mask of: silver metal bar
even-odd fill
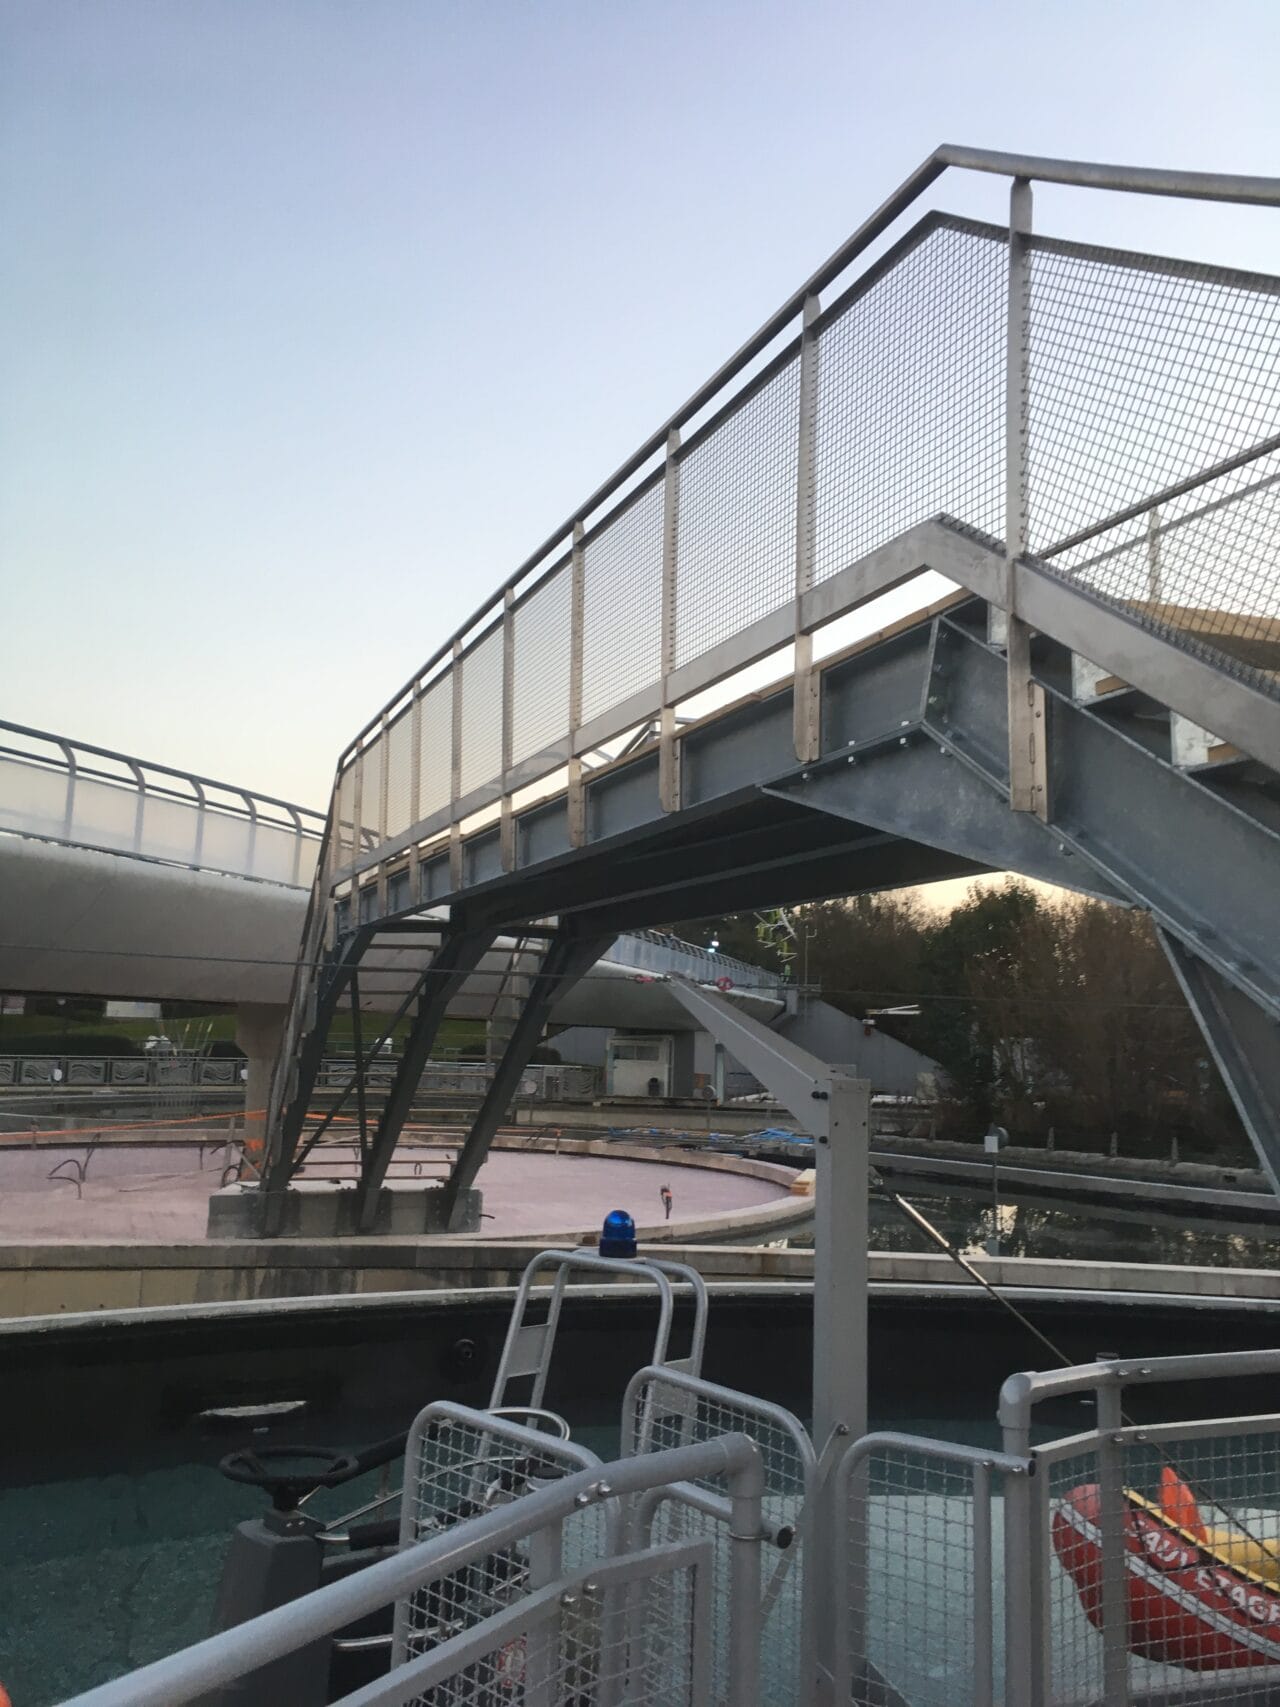
[[[815,323],[820,311],[820,298],[815,294],[805,300],[801,340],[798,408],[794,604],[793,746],[797,760],[804,764],[817,758],[820,748],[820,679],[813,670],[813,634],[801,622],[802,605],[813,581],[813,552],[815,435],[820,345]]]
[[[1015,566],[1027,552],[1029,521],[1030,278],[1031,257],[1028,241],[1032,228],[1032,192],[1028,179],[1016,178],[1011,187],[1010,204],[1006,341],[1005,454],[1006,659],[1008,691],[1010,808],[1047,818],[1045,722],[1043,700],[1032,677],[1030,652],[1031,630],[1018,611]]]
[[[972,1598],[973,1682],[973,1707],[994,1707],[994,1651],[992,1523],[992,1474],[990,1461],[985,1459],[972,1467],[972,1491],[973,1587]]]
[[[765,1488],[763,1458],[755,1447],[754,1471],[741,1473],[730,1482],[731,1523],[729,1541],[730,1612],[728,1637],[727,1698],[736,1707],[752,1707],[759,1702],[760,1664],[761,1549],[762,1545],[761,1507]]]
[[[1096,1454],[1100,1506],[1099,1531],[1102,1560],[1103,1697],[1106,1707],[1128,1707],[1129,1689],[1124,1472],[1124,1448],[1118,1433],[1124,1423],[1120,1387],[1106,1384],[1096,1394],[1098,1436]]]
[[[944,143],[930,158],[942,168],[951,167],[1063,185],[1120,192],[1273,207],[1280,206],[1280,178],[1137,167],[1014,154]]]
[[[134,1672],[83,1693],[65,1707],[177,1707],[355,1621],[441,1577],[452,1575],[490,1553],[520,1541],[542,1525],[568,1516],[582,1504],[627,1497],[664,1482],[702,1479],[727,1474],[734,1492],[754,1491],[760,1474],[758,1449],[743,1436],[727,1436],[681,1448],[583,1470],[333,1583]]]
[[[86,753],[130,767],[142,766],[150,773],[169,776],[191,785],[198,784],[242,797],[249,792],[261,804],[278,807],[287,812],[295,811],[316,822],[318,835],[326,815],[313,809],[301,807],[257,791],[251,791],[215,779],[148,760],[143,760],[80,740],[64,737],[46,731],[0,719],[0,730],[49,743],[59,747],[65,754]]]
[[[824,1444],[836,1430],[856,1439],[865,1433],[867,1420],[867,1328],[868,1162],[870,1128],[870,1082],[832,1074],[828,1086],[828,1133],[815,1141],[813,1360],[813,1423],[815,1440]]]
[[[681,436],[674,427],[667,437],[664,488],[661,599],[661,655],[662,687],[660,721],[659,780],[660,805],[665,812],[678,811],[681,803],[680,750],[670,684],[676,661],[678,508],[680,466],[677,453]]]

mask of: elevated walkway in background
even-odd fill
[[[1280,376],[1280,280],[1053,238],[1033,231],[1031,181],[1276,206],[1277,183],[1058,162],[942,148],[530,557],[381,709],[340,756],[298,967],[268,1137],[267,1227],[314,1135],[305,1131],[310,1088],[332,1015],[363,984],[370,957],[412,941],[422,960],[403,1081],[368,1111],[361,1200],[368,1226],[413,1076],[449,1002],[499,932],[542,943],[494,1082],[505,1096],[554,1004],[620,932],[674,919],[1006,869],[1148,909],[1273,1183],[1280,1173]],[[1010,222],[998,227],[931,211],[905,230],[901,222],[935,178],[958,167],[1010,178]],[[443,1195],[452,1214],[474,1176],[498,1116],[484,1108]],[[428,942],[417,913],[440,910]]]
[[[24,993],[77,993],[114,998],[191,1000],[282,1007],[287,1001],[325,820],[314,811],[66,738],[0,721],[0,989]],[[567,989],[553,1016],[557,1023],[688,1031],[692,1023],[659,981],[672,974],[699,979],[729,978],[737,997],[764,1015],[782,1012],[784,997],[773,974],[651,930],[617,939],[592,971],[589,985]],[[518,938],[501,935],[454,996],[450,1013],[488,1021],[507,996]],[[370,1013],[394,1011],[414,982],[420,954],[391,947],[368,957],[361,1006]]]

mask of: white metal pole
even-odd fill
[[[854,1439],[867,1432],[867,1306],[868,1174],[870,1082],[833,1074],[828,1083],[828,1134],[815,1143],[815,1236],[813,1332],[813,1437],[820,1454],[836,1428]]]

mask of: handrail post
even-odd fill
[[[1011,186],[1008,249],[1008,287],[1006,332],[1005,455],[1005,631],[1008,698],[1009,782],[1010,808],[1048,818],[1044,690],[1032,679],[1030,649],[1031,630],[1017,613],[1016,566],[1029,549],[1029,459],[1030,314],[1032,191],[1029,179],[1018,177]]]
[[[815,474],[815,424],[819,371],[819,341],[815,325],[820,311],[820,298],[815,293],[805,298],[801,338],[799,382],[795,538],[793,732],[794,754],[801,764],[817,759],[820,749],[820,679],[813,669],[813,636],[805,621],[805,599],[813,583]]]
[[[453,642],[451,670],[451,760],[449,858],[451,888],[456,891],[462,887],[463,875],[462,843],[457,808],[462,792],[463,651],[461,639]]]
[[[514,672],[515,668],[514,591],[509,585],[504,592],[502,626],[502,662],[500,760],[500,845],[502,870],[509,873],[515,870],[515,828],[510,791],[514,744]]]
[[[1120,1433],[1124,1423],[1120,1380],[1115,1377],[1100,1383],[1096,1391],[1097,1458],[1102,1585],[1103,1697],[1105,1707],[1128,1707],[1128,1618],[1126,1584],[1126,1550],[1124,1497],[1124,1449]]]
[[[567,809],[570,847],[585,847],[587,840],[586,805],[582,760],[577,751],[578,735],[582,720],[584,681],[585,576],[584,525],[580,519],[573,524],[571,564],[568,749],[567,764]]]
[[[664,479],[662,554],[661,657],[661,698],[659,764],[659,789],[661,809],[665,812],[679,811],[681,802],[680,747],[676,728],[675,708],[670,698],[670,680],[676,661],[677,565],[679,468],[677,453],[680,441],[679,430],[673,427],[667,437]]]

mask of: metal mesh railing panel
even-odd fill
[[[386,738],[386,831],[389,838],[401,834],[411,824],[412,777],[413,706],[409,705],[388,728]]]
[[[334,863],[340,869],[352,863],[355,848],[354,825],[354,786],[355,768],[353,759],[340,774],[336,790],[335,811],[335,842]]]
[[[969,1707],[974,1702],[977,1661],[974,1614],[979,1570],[986,1569],[990,1586],[990,1561],[978,1563],[972,1466],[905,1449],[882,1446],[872,1450],[848,1480],[848,1512],[842,1512],[843,1534],[837,1544],[847,1548],[843,1579],[847,1586],[848,1604],[838,1610],[844,1621],[853,1699],[863,1707]]]
[[[379,827],[381,800],[382,761],[385,737],[380,731],[363,748],[357,760],[360,770],[360,786],[357,792],[358,850],[377,843],[379,839]]]
[[[637,1386],[634,1407],[625,1422],[634,1452],[653,1452],[737,1433],[749,1435],[762,1453],[765,1481],[762,1515],[767,1529],[793,1532],[787,1547],[766,1547],[762,1565],[761,1658],[762,1699],[772,1707],[797,1707],[804,1700],[801,1643],[805,1566],[804,1527],[813,1478],[813,1458],[806,1433],[798,1420],[776,1407],[700,1382],[695,1389],[655,1374]],[[705,1536],[715,1544],[713,1581],[715,1676],[723,1682],[727,1661],[730,1542],[724,1525],[678,1499],[668,1499],[658,1508],[652,1531],[654,1541],[673,1541]],[[716,1476],[699,1484],[708,1492],[725,1494],[725,1479]]]
[[[461,670],[461,793],[465,795],[500,776],[502,763],[503,633],[498,626],[470,649],[454,667]]]
[[[1048,567],[1107,601],[1119,605],[1144,626],[1176,639],[1179,645],[1269,692],[1280,693],[1280,452],[1274,452],[1219,477],[1054,557]]]
[[[658,681],[662,672],[662,581],[664,490],[661,481],[642,492],[584,546],[582,720],[594,718]]]
[[[626,1684],[625,1702],[652,1703],[652,1707],[664,1707],[668,1703],[691,1707],[708,1697],[696,1687],[694,1660],[697,1609],[693,1567],[685,1567],[646,1579],[633,1593],[631,1639],[622,1655],[603,1648],[601,1673],[620,1672],[619,1659],[623,1661]]]
[[[453,694],[452,677],[447,675],[430,685],[421,697],[420,713],[419,814],[425,817],[448,806],[451,794],[452,758]]]
[[[818,393],[814,438],[813,540],[815,581],[824,581],[909,527],[943,512],[992,536],[1004,534],[1004,416],[1007,244],[995,236],[949,223],[933,227],[820,331]]]
[[[513,614],[512,763],[517,763],[565,739],[569,724],[572,576],[567,565],[515,609]]]
[[[1273,686],[1280,655],[1280,536],[1269,479],[1279,464],[1265,449],[1280,433],[1280,373],[1274,355],[1280,336],[1280,282],[1114,251],[1036,240],[1031,261],[1028,503],[1032,549],[1053,554],[1051,567],[1129,609],[1139,620],[1183,644],[1226,654],[1233,669]],[[1059,555],[1054,549],[1077,534],[1186,482],[1198,482],[1193,490]],[[1222,464],[1243,457],[1251,461],[1209,482],[1203,478]]]
[[[680,458],[677,507],[675,665],[681,666],[784,604],[794,595],[795,579],[797,461],[800,362],[794,357]]]
[[[657,1564],[657,1568],[625,1588],[610,1588],[610,1572],[601,1572],[601,1582],[570,1580],[553,1603],[542,1602],[495,1621],[491,1645],[461,1663],[436,1671],[424,1689],[407,1677],[397,1686],[394,1670],[389,1685],[391,1699],[405,1707],[498,1707],[524,1702],[530,1707],[601,1707],[611,1703],[628,1707],[706,1707],[708,1698],[696,1665],[698,1571],[705,1567],[693,1561]],[[630,1617],[613,1621],[606,1619],[606,1594],[627,1595]]]
[[[1051,1557],[1045,1567],[1048,1574],[1045,1596],[1048,1625],[1044,1638],[1049,1643],[1048,1668],[1053,1701],[1101,1698],[1104,1685],[1104,1653],[1102,1639],[1085,1612],[1069,1574]],[[1050,1548],[1055,1515],[1075,1489],[1097,1484],[1099,1471],[1096,1453],[1087,1449],[1049,1465],[1043,1489],[1050,1515],[1045,1542]]]
[[[561,1450],[556,1439],[511,1441],[487,1429],[479,1415],[474,1423],[445,1417],[415,1424],[406,1454],[401,1513],[401,1546],[419,1542],[499,1506],[509,1504],[534,1488],[581,1468],[581,1452]],[[452,1576],[439,1579],[407,1600],[404,1607],[407,1653],[420,1653],[508,1606],[530,1590],[531,1559],[528,1541],[486,1556]],[[564,1524],[564,1554],[567,1568],[585,1565],[606,1553],[606,1514],[603,1506],[596,1503],[576,1513]]]

